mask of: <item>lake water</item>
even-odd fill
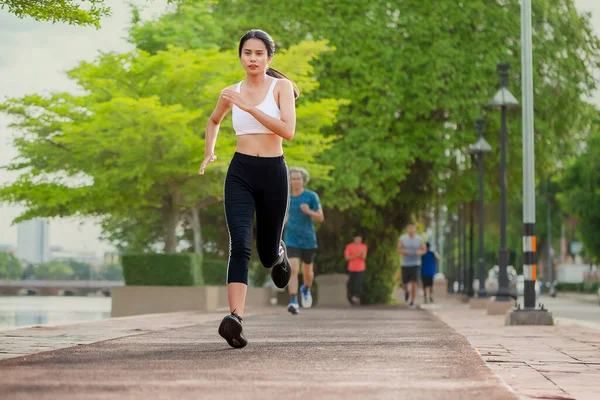
[[[0,329],[11,327],[46,324],[54,324],[105,319],[110,317],[111,307],[111,299],[106,297],[87,297],[71,296],[67,297],[51,296],[0,296]]]

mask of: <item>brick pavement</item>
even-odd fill
[[[438,316],[447,324],[465,336],[477,349],[490,368],[495,372],[520,395],[527,399],[557,399],[600,400],[600,330],[582,326],[559,324],[555,326],[504,326],[504,316],[488,316],[485,311],[468,309],[466,305],[444,304],[427,307],[429,311]]]

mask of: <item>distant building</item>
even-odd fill
[[[77,251],[67,250],[60,247],[52,247],[51,250],[50,259],[53,261],[59,261],[66,262],[71,260],[76,261],[92,264],[99,264],[101,261],[95,252],[87,251]]]
[[[17,241],[17,258],[25,262],[35,264],[46,262],[50,260],[49,231],[49,225],[47,221],[41,218],[35,218],[30,220],[22,222],[18,224]]]
[[[104,265],[120,265],[120,257],[119,253],[115,252],[105,252],[104,255]]]

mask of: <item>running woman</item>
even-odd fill
[[[290,140],[294,137],[296,123],[295,102],[299,94],[297,87],[281,73],[269,67],[275,52],[274,40],[262,30],[250,30],[239,41],[238,56],[247,76],[244,80],[226,88],[221,92],[218,102],[207,124],[205,158],[201,165],[199,174],[203,175],[208,164],[216,160],[215,146],[220,124],[228,112],[232,111],[233,126],[237,137],[237,147],[228,169],[224,186],[224,207],[230,241],[227,281],[230,315],[225,316],[217,330],[232,348],[242,348],[248,344],[243,331],[243,317],[248,280],[248,269],[252,248],[253,221],[256,213],[257,252],[264,267],[271,268],[271,276],[275,285],[285,289],[290,279],[292,268],[288,258],[285,245],[281,239],[288,202],[289,190],[288,173],[282,147],[283,139]]]
[[[290,167],[291,193],[290,204],[284,238],[292,268],[292,275],[288,287],[290,299],[287,310],[294,315],[299,314],[298,292],[302,297],[302,307],[307,308],[312,307],[312,297],[310,289],[314,278],[314,260],[317,249],[317,241],[313,221],[323,222],[324,218],[318,195],[314,192],[304,189],[310,178],[308,173],[304,168]],[[304,282],[298,291],[298,279],[301,262]]]

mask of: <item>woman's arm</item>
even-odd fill
[[[205,138],[205,158],[201,165],[199,174],[202,176],[207,165],[216,160],[214,153],[215,146],[220,124],[225,116],[232,106],[231,102],[229,101],[221,94],[215,109],[211,115],[207,124]]]
[[[249,113],[268,129],[279,136],[287,140],[291,140],[294,135],[296,122],[295,103],[292,84],[289,80],[281,79],[281,83],[277,83],[280,87],[279,99],[280,119],[269,116],[254,106],[248,106],[241,98],[241,94],[232,89],[227,89],[223,91],[225,98],[243,110]]]

